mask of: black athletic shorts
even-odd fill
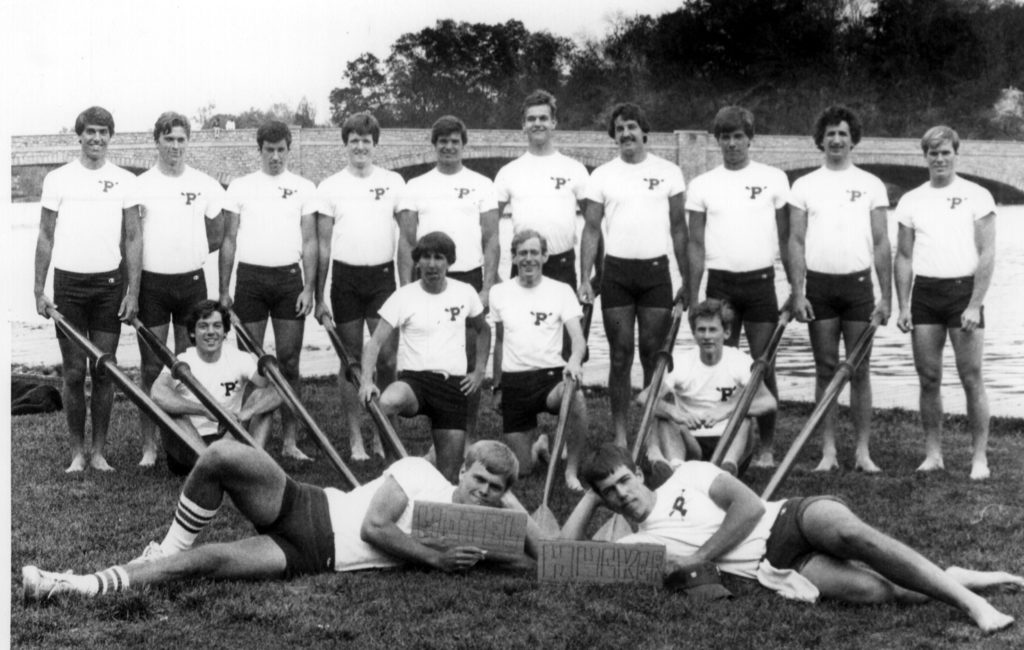
[[[164,274],[142,271],[141,278],[139,304],[139,319],[145,326],[150,327],[166,325],[173,320],[174,324],[183,326],[186,318],[197,303],[207,299],[207,287],[203,268],[190,272],[178,274]]]
[[[708,299],[728,300],[734,311],[735,319],[732,332],[727,344],[734,345],[738,342],[741,326],[744,322],[763,323],[777,323],[779,318],[779,310],[774,281],[774,268],[768,267],[758,270],[736,273],[715,269],[709,269],[706,291],[706,295]]]
[[[870,268],[859,272],[847,274],[825,274],[808,270],[806,274],[806,297],[814,311],[815,318],[821,320],[838,318],[843,321],[869,322],[874,309],[874,298]]]
[[[550,412],[547,406],[547,397],[551,392],[563,379],[563,368],[559,367],[519,372],[503,372],[501,378],[501,402],[503,429],[504,433],[532,431],[537,425],[537,413]]]
[[[917,276],[914,281],[911,305],[912,322],[916,325],[937,324],[952,328],[961,328],[961,315],[969,304],[974,286],[974,276],[955,278],[937,278]],[[984,307],[980,311],[980,321],[979,328],[984,328]]]
[[[394,261],[379,265],[365,266],[349,265],[334,259],[332,271],[332,284],[330,294],[331,306],[336,324],[369,319],[379,319],[379,309],[387,299],[396,289]]]
[[[578,284],[578,278],[576,270],[576,257],[574,249],[571,249],[563,253],[549,255],[548,259],[544,264],[542,270],[543,276],[566,283],[576,292]],[[511,267],[511,278],[515,278],[518,274],[518,268],[514,262]]]
[[[299,264],[277,267],[270,267],[239,263],[237,269],[237,276],[234,300],[234,310],[241,322],[248,323],[263,321],[269,316],[273,319],[282,320],[304,320],[304,316],[296,314],[296,302],[303,289],[302,273]]]
[[[280,513],[275,521],[266,526],[256,527],[257,533],[270,537],[282,550],[286,557],[286,578],[333,571],[335,562],[334,547],[334,535],[332,530],[327,496],[323,489],[309,484],[299,483],[288,477]]]
[[[466,283],[472,286],[477,293],[482,292],[483,283],[483,271],[482,267],[478,267],[467,271],[456,272],[452,271],[447,272],[447,277],[456,280]]]
[[[785,501],[770,531],[766,544],[765,558],[775,569],[793,569],[799,572],[816,551],[807,539],[803,531],[803,519],[806,508],[817,501],[828,500],[847,505],[840,497],[828,495],[793,498]]]
[[[628,259],[605,255],[604,270],[602,281],[602,310],[626,306],[672,309],[673,296],[668,257],[664,255],[656,258],[644,259]]]
[[[407,384],[413,392],[418,402],[417,415],[427,415],[431,420],[432,429],[444,429],[465,430],[467,425],[467,415],[468,405],[467,396],[459,389],[463,376],[447,376],[441,373],[425,371],[400,371],[397,379]]]
[[[122,275],[119,269],[101,273],[77,273],[54,269],[53,289],[54,293],[53,299],[57,309],[69,323],[84,334],[96,332],[120,333],[121,322],[118,318],[118,312],[125,293]],[[57,327],[57,339],[66,339],[65,334]]]

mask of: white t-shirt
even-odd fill
[[[195,377],[228,412],[237,415],[242,407],[245,386],[259,373],[255,357],[225,344],[218,360],[212,363],[204,362],[199,356],[195,347],[190,347],[184,352],[178,355],[178,359],[188,364],[191,372]],[[189,420],[202,437],[214,435],[218,432],[218,421],[210,419],[202,415],[189,415]],[[201,404],[187,386],[179,380],[173,379],[174,390],[183,397],[197,404]],[[170,376],[170,369],[164,368],[161,374]]]
[[[779,253],[776,211],[786,206],[789,196],[789,184],[786,174],[780,170],[751,160],[747,166],[739,170],[730,170],[721,165],[697,177],[691,182],[686,202],[686,210],[706,213],[704,239],[706,268],[734,272],[744,272],[771,267]]]
[[[415,211],[418,215],[417,239],[431,232],[440,231],[451,237],[456,246],[456,262],[449,267],[449,272],[464,272],[481,267],[483,263],[482,231],[479,216],[485,212],[498,209],[493,183],[483,175],[464,167],[455,174],[443,174],[435,168],[425,174],[410,180],[399,202],[399,209]]]
[[[354,266],[375,266],[390,262],[394,259],[396,250],[397,224],[395,216],[398,210],[399,198],[405,187],[405,181],[398,173],[374,166],[369,177],[357,177],[346,168],[322,181],[317,190],[317,211],[334,219],[331,248],[332,259]]]
[[[721,526],[726,514],[709,496],[711,484],[723,471],[710,463],[701,461],[688,461],[679,466],[668,480],[655,491],[656,501],[652,511],[644,522],[640,522],[638,532],[619,539],[617,543],[633,544],[650,543],[665,545],[669,553],[693,555]],[[721,571],[756,580],[757,567],[766,551],[766,542],[784,501],[764,502],[766,511],[749,535],[729,552],[714,560]]]
[[[912,264],[914,275],[938,278],[951,278],[971,276],[975,273],[979,261],[974,232],[975,222],[995,212],[995,203],[988,190],[958,176],[950,185],[937,189],[926,183],[904,195],[897,204],[896,215],[899,224],[913,229],[915,235]]]
[[[648,152],[643,162],[636,164],[625,163],[619,156],[594,170],[585,194],[586,199],[604,204],[604,220],[607,230],[605,241],[606,254],[626,259],[649,259],[666,255],[673,256],[669,210],[669,198],[683,193],[687,188],[679,166]]]
[[[316,213],[316,208],[313,202],[315,187],[312,182],[287,170],[275,176],[269,175],[260,170],[235,179],[229,184],[223,209],[240,215],[236,244],[236,260],[243,263],[272,267],[288,266],[300,262],[302,258],[302,239],[301,216]]]
[[[51,259],[55,268],[74,273],[102,273],[118,268],[122,260],[121,249],[124,197],[135,180],[134,174],[110,162],[95,170],[88,169],[77,159],[52,171],[44,177],[40,206],[57,213]]]
[[[510,202],[513,229],[515,233],[528,229],[533,229],[545,237],[549,254],[561,254],[574,249],[576,241],[576,218],[578,202],[583,199],[588,175],[586,169],[581,163],[558,152],[543,157],[528,152],[499,169],[494,181],[498,202]]]
[[[495,285],[490,290],[490,315],[494,323],[503,323],[502,370],[506,372],[517,372],[564,366],[564,362],[561,356],[564,324],[569,319],[582,317],[582,309],[572,289],[566,283],[542,277],[538,285],[528,288],[524,287],[515,279]]]
[[[137,178],[125,200],[124,207],[140,206],[143,237],[143,270],[156,273],[169,274],[188,273],[202,268],[209,254],[209,245],[206,234],[205,219],[214,219],[219,215],[224,205],[225,192],[218,182],[209,176],[187,165],[180,176],[168,176],[155,167],[143,173]]]
[[[805,253],[806,269],[820,273],[845,274],[858,272],[872,267],[874,258],[874,245],[871,227],[871,212],[877,208],[885,208],[889,205],[885,185],[875,176],[854,166],[841,170],[833,170],[822,167],[796,180],[793,185],[790,200],[791,205],[807,212],[807,224],[805,240]]]
[[[477,293],[471,285],[446,277],[446,289],[437,295],[424,291],[420,280],[401,287],[386,300],[379,311],[381,319],[400,331],[397,365],[399,370],[440,372],[452,376],[464,376],[467,368],[466,345],[466,319],[483,313],[483,306]]]
[[[749,382],[753,360],[746,352],[725,345],[720,362],[712,367],[701,362],[699,349],[690,349],[673,355],[673,370],[665,378],[664,383],[675,395],[676,403],[695,415],[702,415],[726,401]],[[695,436],[721,436],[727,422],[723,421],[710,428],[703,428],[690,431]]]
[[[361,538],[361,528],[373,498],[389,476],[395,480],[408,498],[408,503],[396,524],[403,533],[411,534],[413,509],[415,501],[451,503],[456,488],[445,479],[435,467],[421,457],[408,457],[396,461],[378,478],[347,493],[334,488],[324,488],[328,501],[331,527],[334,534],[335,562],[334,570],[338,572],[401,566],[406,561],[383,552]]]

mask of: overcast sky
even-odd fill
[[[566,37],[602,36],[615,13],[658,15],[681,6],[681,0],[437,0],[297,0],[291,3],[262,0],[0,0],[7,5],[8,63],[3,65],[5,88],[12,115],[4,130],[14,134],[53,133],[71,125],[78,110],[96,103],[113,111],[118,131],[148,130],[158,113],[171,109],[193,116],[199,107],[213,102],[218,112],[237,113],[251,107],[263,109],[278,101],[295,107],[304,95],[315,104],[318,123],[329,117],[328,93],[340,83],[345,64],[367,50],[383,58],[399,35],[418,31],[442,18],[491,24],[519,18],[530,31],[546,30]]]

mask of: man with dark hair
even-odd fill
[[[220,304],[233,309],[245,328],[257,342],[263,341],[269,316],[273,328],[276,354],[282,372],[297,393],[301,391],[299,365],[306,316],[312,311],[317,270],[316,209],[314,201],[315,186],[312,182],[289,171],[287,166],[292,136],[289,127],[280,121],[270,121],[260,126],[256,134],[261,163],[260,170],[236,179],[229,185],[225,202],[225,227],[219,262]],[[298,423],[291,411],[285,408],[280,410],[283,430],[283,456],[297,460],[311,460],[297,446]],[[237,257],[238,273],[233,298],[230,292],[230,281]]]
[[[751,374],[752,358],[737,348],[724,345],[735,323],[734,313],[728,303],[710,298],[690,309],[689,321],[696,348],[673,354],[672,370],[665,377],[661,387],[661,397],[656,406],[656,428],[649,441],[648,460],[655,461],[710,460]],[[739,431],[722,460],[721,467],[731,474],[740,475],[750,458],[749,433],[753,418],[776,409],[776,399],[761,382]],[[646,389],[636,398],[641,404],[647,397]]]
[[[749,151],[754,134],[754,116],[749,110],[738,106],[726,106],[715,117],[713,132],[722,154],[723,164],[697,177],[691,182],[686,202],[689,231],[689,293],[691,303],[697,303],[706,265],[708,271],[706,297],[729,301],[736,315],[736,322],[725,344],[738,347],[741,323],[746,334],[751,356],[757,358],[763,355],[779,317],[779,307],[774,284],[774,262],[779,254],[788,273],[788,216],[786,207],[789,193],[789,183],[784,171],[750,160]],[[775,413],[771,410],[757,419],[761,447],[753,464],[761,467],[774,465],[773,448]],[[774,370],[770,367],[765,374],[765,384],[777,399],[777,391]]]
[[[219,248],[223,232],[222,206],[225,192],[216,180],[186,164],[186,151],[190,135],[190,125],[186,116],[166,111],[156,120],[153,133],[158,153],[157,164],[137,178],[125,200],[124,206],[137,212],[141,221],[143,242],[138,319],[163,342],[173,322],[174,351],[181,354],[188,346],[188,333],[183,321],[196,302],[207,299],[207,285],[203,267],[210,252]],[[144,439],[142,466],[153,466],[159,443],[155,424],[141,408],[138,422]],[[140,337],[138,342],[141,356],[141,388],[148,393],[162,368],[161,362]]]
[[[586,169],[581,163],[560,153],[555,147],[554,132],[557,126],[557,103],[554,96],[544,90],[538,90],[526,97],[523,103],[523,130],[527,137],[528,151],[498,171],[494,181],[499,203],[499,214],[503,213],[506,206],[510,206],[514,234],[530,228],[544,236],[549,247],[547,260],[543,268],[544,275],[567,284],[575,289],[577,285],[576,258],[575,254],[577,209],[582,212],[583,195],[588,177]],[[517,266],[512,264],[512,276],[517,275]]]
[[[816,401],[820,399],[839,365],[839,337],[843,337],[847,354],[875,316],[886,322],[892,309],[892,253],[888,235],[887,212],[889,202],[883,181],[853,165],[851,153],[860,140],[861,124],[855,113],[843,106],[830,106],[818,117],[814,130],[815,145],[825,153],[825,165],[795,181],[790,199],[790,253],[793,313],[800,322],[807,322],[816,370]],[[850,412],[857,438],[854,469],[871,473],[882,471],[871,459],[869,447],[872,405],[869,353],[853,372],[850,383]],[[828,471],[839,468],[836,446],[836,406],[831,407],[822,425],[822,458],[815,471]],[[877,275],[881,296],[875,302],[871,279],[872,265]]]
[[[983,632],[993,632],[1012,625],[1014,618],[999,611],[973,591],[1003,585],[1024,587],[1024,578],[1001,571],[975,571],[955,566],[942,570],[918,552],[861,521],[840,498],[832,496],[801,497],[767,503],[736,478],[706,462],[688,461],[680,465],[666,482],[654,492],[645,486],[626,449],[605,444],[584,461],[580,475],[592,490],[584,495],[562,530],[563,538],[580,540],[597,505],[603,505],[638,525],[638,532],[617,540],[622,544],[651,543],[666,546],[668,572],[713,562],[724,572],[759,581],[764,586],[790,598],[814,602],[820,597],[855,603],[921,603],[935,598],[964,611]]]
[[[990,476],[987,458],[989,411],[982,373],[984,334],[984,299],[991,282],[995,261],[995,204],[989,191],[956,175],[959,135],[946,125],[929,128],[920,142],[929,171],[929,181],[901,197],[895,212],[899,225],[895,275],[899,311],[898,326],[902,332],[912,332],[914,358],[920,385],[920,413],[926,436],[924,461],[917,470],[925,472],[944,469],[941,444],[942,420],[941,383],[943,350],[948,333],[956,359],[956,364],[966,398],[969,426],[972,436],[972,457],[971,480],[984,480]]]
[[[398,200],[406,184],[400,174],[374,165],[374,152],[379,141],[380,126],[370,113],[358,113],[346,118],[340,133],[348,155],[348,166],[321,182],[317,191],[318,231],[319,246],[316,318],[332,312],[342,343],[355,360],[362,356],[364,323],[372,335],[380,321],[379,308],[396,289],[395,264]],[[356,390],[346,378],[344,367],[338,377],[343,411],[353,461],[368,460],[360,424],[361,411]],[[385,342],[385,349],[378,359],[377,376],[381,385],[388,385],[394,380],[397,337],[393,336]],[[372,431],[373,454],[384,456],[379,437]],[[331,273],[330,307],[325,302],[324,291],[329,269]]]
[[[50,307],[57,307],[70,324],[87,336],[104,354],[116,353],[122,320],[133,320],[138,309],[139,269],[142,259],[142,238],[137,211],[124,210],[124,198],[135,178],[131,173],[107,161],[107,149],[114,132],[114,120],[107,110],[94,105],[76,116],[75,127],[82,151],[77,159],[47,174],[42,185],[40,225],[35,257],[34,295],[38,314],[48,319]],[[85,444],[86,399],[85,394],[86,354],[58,329],[56,333],[62,360],[63,400],[72,456],[67,472],[80,472],[88,465],[103,472],[111,469],[104,456],[113,398],[113,383],[97,364],[91,366],[92,387],[90,401],[92,440],[91,450]],[[53,300],[44,292],[51,261],[54,265]],[[128,278],[121,272],[123,262]]]
[[[585,195],[587,201],[581,247],[581,275],[578,293],[580,302],[591,303],[595,297],[589,274],[595,267],[603,219],[607,222],[606,252],[602,285],[602,316],[609,343],[610,360],[608,386],[615,440],[625,446],[630,400],[630,379],[634,353],[634,327],[639,327],[638,339],[645,386],[650,383],[658,352],[668,332],[673,301],[669,254],[684,280],[676,297],[686,300],[687,272],[686,254],[687,230],[684,211],[685,182],[679,166],[646,151],[649,125],[642,109],[634,104],[620,104],[613,110],[609,123],[609,134],[619,146],[619,156],[594,171]]]
[[[430,416],[437,468],[449,479],[454,479],[465,448],[469,396],[477,395],[483,380],[490,347],[490,329],[485,319],[483,306],[474,287],[447,276],[448,268],[456,262],[456,246],[451,237],[442,232],[430,232],[423,236],[411,251],[420,279],[397,290],[380,309],[380,323],[363,350],[360,397],[364,402],[379,397],[382,412],[409,417],[421,414]],[[381,391],[374,382],[373,372],[382,347],[395,330],[400,332],[397,363],[398,379]],[[467,340],[470,336],[476,348],[473,369],[467,374]]]
[[[404,285],[414,280],[412,251],[421,233],[443,232],[453,240],[458,251],[458,262],[451,262],[450,278],[469,284],[477,291],[480,302],[486,307],[490,288],[498,282],[498,262],[500,257],[497,202],[493,184],[488,178],[463,166],[463,151],[468,139],[466,127],[460,119],[450,115],[439,118],[431,128],[431,141],[437,153],[437,165],[427,173],[410,180],[399,204],[400,237],[398,247],[399,280]],[[474,391],[470,398],[466,428],[470,440],[474,440],[479,406],[479,394]],[[475,347],[472,343],[473,332],[467,332],[466,350],[468,358],[467,372],[475,365]]]
[[[193,347],[178,355],[178,359],[186,363],[197,380],[230,414],[249,428],[255,440],[262,446],[268,436],[273,412],[281,403],[280,395],[258,371],[257,362],[251,355],[232,347],[224,347],[225,338],[231,327],[228,309],[216,301],[204,300],[197,304],[186,319],[185,324]],[[186,434],[207,445],[223,437],[224,431],[216,417],[197,400],[186,385],[172,376],[170,369],[165,368],[154,382],[151,393],[154,402],[175,419]],[[163,442],[170,469],[177,474],[186,474],[191,467],[192,453],[181,441],[171,435],[163,435]]]
[[[515,455],[504,445],[495,441],[481,441],[468,450],[455,486],[421,457],[398,460],[375,480],[347,493],[331,487],[322,488],[292,480],[266,452],[226,439],[212,444],[201,456],[186,480],[170,527],[162,543],[152,542],[138,559],[87,575],[43,571],[34,566],[22,567],[23,597],[26,603],[68,594],[90,597],[187,579],[285,579],[308,574],[391,568],[411,563],[448,572],[468,571],[485,558],[485,551],[474,546],[458,546],[441,550],[422,544],[411,535],[414,501],[432,501],[525,511],[510,490],[517,474]],[[226,495],[258,534],[232,542],[195,545],[196,539],[215,517]],[[536,558],[538,528],[528,520],[525,553]]]

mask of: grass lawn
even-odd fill
[[[94,571],[136,556],[150,540],[161,540],[173,513],[181,482],[162,467],[146,471],[136,467],[139,456],[135,409],[126,400],[117,399],[108,458],[117,472],[64,475],[68,459],[63,414],[18,417],[12,421],[12,646],[21,647],[274,648],[278,647],[423,648],[763,648],[1024,648],[1024,593],[994,592],[987,595],[997,608],[1019,619],[1009,630],[987,637],[980,634],[965,615],[941,603],[918,606],[852,606],[828,602],[813,606],[789,602],[750,582],[726,576],[725,583],[738,597],[710,604],[690,603],[684,596],[646,587],[539,586],[534,572],[479,569],[464,575],[447,575],[414,569],[315,576],[287,582],[187,582],[91,600],[70,599],[26,607],[21,604],[20,567],[31,563],[50,570]],[[873,456],[886,473],[873,477],[847,470],[822,476],[810,472],[819,450],[812,440],[778,497],[825,493],[841,494],[863,518],[917,548],[939,564],[1024,572],[1024,427],[1020,420],[994,420],[989,456],[994,479],[981,484],[969,482],[969,438],[963,417],[946,420],[946,472],[920,476],[913,472],[922,455],[921,435],[914,413],[896,410],[875,413]],[[305,403],[345,457],[348,451],[339,434],[341,419],[331,381],[318,379],[305,385]],[[199,541],[229,540],[251,534],[252,528],[228,505]],[[811,410],[810,405],[785,403],[779,417],[779,459]],[[295,479],[323,485],[338,484],[337,476],[325,458],[311,465],[282,462]],[[608,400],[599,391],[589,397],[594,439],[608,435]],[[402,434],[411,453],[421,453],[429,442],[424,422],[403,423]],[[516,492],[531,512],[539,503],[543,480],[539,474],[517,485]],[[576,500],[563,489],[556,489],[551,507],[562,522]],[[851,466],[852,444],[845,413],[841,420],[841,460]],[[494,438],[500,430],[500,418],[484,403],[483,435]],[[352,466],[361,481],[378,476],[382,465],[373,461]],[[747,479],[758,492],[770,478],[767,471],[750,470]]]

